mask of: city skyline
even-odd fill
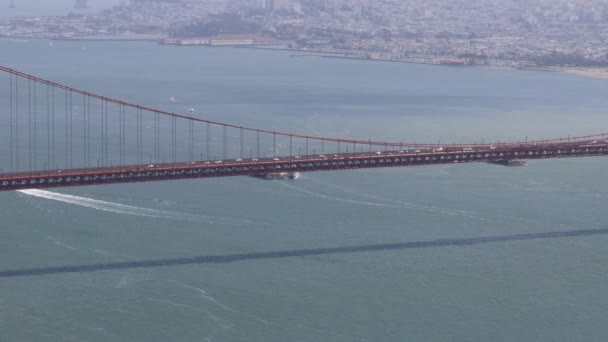
[[[0,26],[0,36],[39,36],[64,39],[82,36],[147,34],[155,36],[157,40],[185,45],[207,44],[210,37],[232,35],[231,41],[269,48],[291,49],[349,55],[359,58],[438,64],[526,67],[578,66],[595,67],[608,65],[608,4],[598,0],[572,2],[563,0],[554,1],[538,0],[525,3],[512,0],[501,2],[486,0],[475,2],[461,0],[453,1],[338,0],[329,2],[317,0],[224,0],[137,1],[125,2],[91,0],[86,16],[38,18],[34,21],[21,19]],[[112,6],[100,12],[93,9],[101,3]],[[64,4],[69,0],[57,0],[49,3]]]

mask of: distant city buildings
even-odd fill
[[[250,44],[234,35],[254,35],[253,44],[271,48],[284,48],[340,54],[362,58],[455,65],[474,65],[526,67],[556,65],[608,66],[608,1],[604,0],[407,0],[142,0],[132,0],[95,15],[71,15],[63,17],[45,17],[0,19],[0,36],[72,37],[89,36],[115,36],[139,34],[185,39],[181,44],[194,44],[202,36],[232,35],[212,44]],[[86,4],[86,0],[74,0],[76,5]]]
[[[239,39],[192,39],[186,38],[182,39],[176,38],[166,38],[168,39],[163,39],[160,43],[164,45],[194,46],[198,45],[215,46],[241,46],[254,45],[255,41],[252,39],[243,38]]]
[[[262,9],[271,11],[283,9],[291,9],[292,2],[289,0],[250,0],[249,4],[251,8],[258,9]]]
[[[249,0],[249,4],[250,8],[257,9],[266,9],[267,7],[267,0]]]

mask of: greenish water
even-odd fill
[[[0,278],[0,340],[13,341],[601,341],[607,333],[608,298],[604,295],[608,271],[607,235],[597,235],[403,249],[243,260],[230,263],[209,263]],[[0,271],[78,265],[349,246],[606,228],[608,184],[605,180],[606,158],[533,161],[525,168],[507,168],[483,164],[311,173],[294,182],[267,182],[247,177],[60,189],[49,192],[1,193]],[[193,106],[201,117],[260,127],[307,133],[362,138],[448,142],[537,138],[602,132],[607,126],[607,81],[560,74],[493,69],[467,69],[315,58],[290,58],[289,53],[240,49],[174,48],[141,43],[88,43],[84,52],[80,43],[58,42],[0,40],[1,64],[106,95],[181,112]]]

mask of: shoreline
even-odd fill
[[[591,67],[587,68],[583,67],[550,67],[544,68],[540,67],[534,68],[518,68],[522,70],[533,71],[549,72],[562,73],[580,76],[591,78],[600,79],[608,79],[608,67],[603,68],[601,67]]]
[[[322,50],[290,49],[292,48],[278,48],[258,46],[240,46],[237,48],[243,48],[265,50],[273,50],[297,52],[298,54],[289,55],[292,57],[310,57],[355,60],[374,62],[381,62],[400,63],[426,65],[438,66],[454,68],[472,68],[495,69],[508,69],[526,71],[532,71],[551,72],[568,74],[597,79],[608,79],[608,67],[591,67],[587,68],[583,67],[524,67],[512,66],[490,65],[467,65],[457,66],[441,64],[439,62],[391,59],[375,58],[370,58],[354,52],[350,53],[338,52],[330,52]]]
[[[341,59],[374,62],[383,62],[428,65],[455,68],[507,69],[527,71],[553,72],[573,75],[590,78],[601,79],[608,79],[608,67],[591,67],[587,68],[583,67],[525,67],[493,65],[464,65],[460,66],[446,65],[439,62],[431,61],[408,60],[400,59],[376,58],[371,58],[363,54],[355,52],[335,52],[320,50],[301,49],[275,46],[270,46],[266,44],[252,45],[222,46],[235,48],[280,51],[285,51],[294,52],[289,57],[296,58],[309,57],[335,59]],[[1,36],[0,39],[7,40],[19,40],[30,39],[55,41],[94,42],[147,42],[159,44],[167,36],[157,35],[143,35],[139,36],[123,37],[118,36],[105,38],[101,37],[72,37],[68,38],[56,37],[24,36]],[[193,46],[216,47],[221,46],[191,45]]]

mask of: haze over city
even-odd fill
[[[74,8],[75,2],[65,0],[45,1],[43,8],[34,1],[15,1],[16,9],[3,9],[5,17],[22,6],[36,14],[0,22],[0,35],[15,37],[45,37],[53,39],[74,39],[83,37],[145,39],[176,45],[239,45],[329,53],[355,58],[469,66],[505,66],[522,68],[601,67],[608,65],[608,4],[602,1],[541,1],[453,1],[335,0],[196,0],[80,1],[80,8]],[[42,17],[47,9],[55,15],[72,13],[68,16]]]

